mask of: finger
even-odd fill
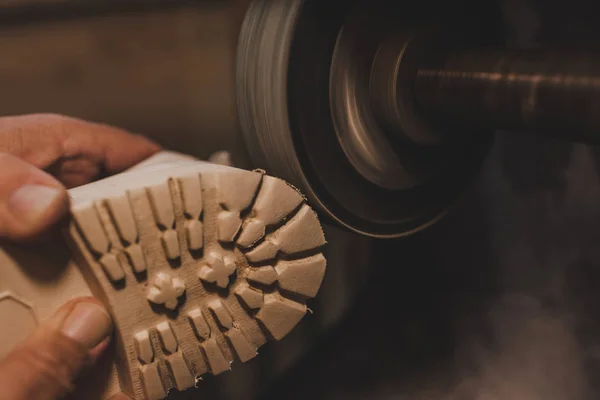
[[[4,117],[0,118],[0,151],[12,154],[42,169],[52,168],[57,177],[69,187],[76,186],[90,181],[97,177],[100,172],[114,173],[119,172],[134,165],[160,150],[159,146],[147,139],[107,125],[87,122],[78,119],[52,114],[34,114],[30,115]]]
[[[65,188],[55,178],[20,159],[8,154],[0,153],[0,170],[2,174],[0,181],[0,238],[6,238],[14,240],[23,240],[32,238],[37,236],[60,220],[68,211],[68,198]]]
[[[109,400],[132,400],[131,397],[128,396],[124,394],[118,394],[109,398]]]
[[[68,302],[52,318],[37,329],[35,333],[5,358],[0,364],[0,400],[57,400],[62,398],[73,390],[73,383],[87,364],[90,350],[102,343],[112,332],[112,323],[107,313],[97,300],[89,297]]]
[[[99,344],[88,353],[88,361],[90,366],[96,364],[100,358],[101,357],[103,356],[107,348],[109,348],[111,342],[110,337],[109,337]]]

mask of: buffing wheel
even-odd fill
[[[423,132],[413,132],[417,123],[406,120],[393,132],[370,111],[369,91],[372,79],[368,75],[374,57],[385,50],[385,38],[407,36],[397,27],[414,22],[406,18],[407,10],[385,1],[259,0],[251,3],[241,30],[238,47],[236,79],[238,111],[244,137],[256,165],[298,186],[321,215],[350,230],[373,237],[397,237],[417,231],[437,220],[465,189],[479,169],[491,142],[492,132],[466,132],[449,142]],[[407,48],[405,53],[419,55],[428,51],[419,40],[409,42],[419,43],[420,48]],[[416,109],[406,115],[418,118]],[[419,136],[425,140],[408,140]],[[411,99],[410,92],[403,97]],[[406,135],[398,134],[404,128]]]

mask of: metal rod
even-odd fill
[[[569,140],[600,144],[600,56],[570,52],[538,50],[521,51],[465,51],[426,60],[420,63],[414,82],[414,95],[419,111],[434,124],[468,128],[481,128],[540,132]]]

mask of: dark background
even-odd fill
[[[374,276],[349,317],[334,338],[288,377],[277,393],[266,397],[276,399],[285,389],[291,399],[498,400],[600,400],[600,323],[600,249],[598,245],[600,237],[600,152],[594,147],[508,132],[499,132],[493,149],[477,181],[449,216],[433,228],[407,239],[377,243]],[[511,47],[553,46],[594,49],[600,44],[597,5],[595,1],[511,1],[500,2],[508,42]]]
[[[375,243],[371,276],[347,317],[338,328],[324,335],[317,346],[273,388],[267,389],[264,398],[306,399],[491,400],[600,400],[600,323],[600,247],[600,154],[598,148],[502,131],[479,177],[449,216],[431,229],[406,239]],[[167,147],[204,157],[219,149],[231,149],[239,166],[249,165],[238,133],[232,77],[236,34],[245,1],[136,1],[0,0],[0,115],[36,112],[56,112],[117,125],[151,136]],[[596,0],[501,0],[500,7],[509,44],[516,47],[548,45],[596,49],[600,41]]]

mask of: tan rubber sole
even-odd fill
[[[270,339],[279,340],[291,331],[307,312],[306,300],[316,296],[324,276],[326,264],[322,251],[325,240],[318,218],[298,191],[283,181],[264,174],[175,157],[162,154],[127,172],[70,191],[73,218],[68,230],[68,237],[76,254],[75,260],[93,294],[104,301],[116,324],[115,357],[120,390],[134,399],[162,400],[172,388],[183,391],[196,385],[201,376],[208,373],[216,375],[229,370],[235,359],[244,362],[257,356],[257,349]]]

